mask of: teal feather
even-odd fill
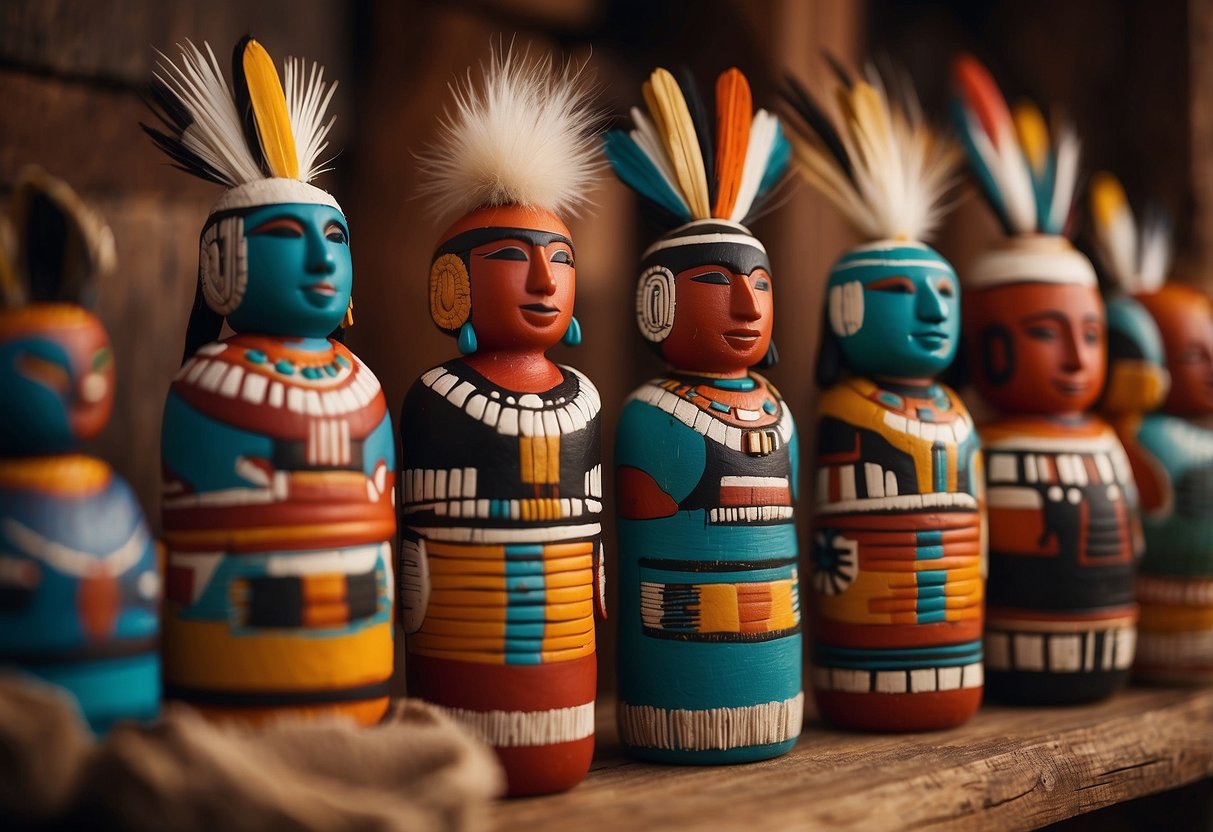
[[[972,131],[982,129],[977,119],[973,116],[960,98],[954,97],[949,104],[956,133],[962,144],[969,160],[971,169],[980,181],[982,191],[1008,234],[1014,233],[1003,204],[1000,190],[996,179],[985,164],[982,155],[972,137]]]
[[[655,165],[629,135],[622,131],[614,130],[603,135],[603,152],[611,166],[622,181],[646,199],[685,222],[689,222],[692,217],[686,205],[672,189]]]
[[[779,180],[787,169],[792,155],[792,148],[783,131],[782,124],[777,122],[774,140],[768,156],[768,163],[758,190],[758,195],[761,196],[771,189]]]

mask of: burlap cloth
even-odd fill
[[[89,732],[69,698],[54,688],[0,676],[0,829],[117,829],[156,832],[248,831],[253,832],[352,830],[359,832],[434,832],[481,828],[488,799],[503,792],[504,777],[491,751],[462,733],[452,722],[422,702],[406,700],[396,703],[381,726],[361,729],[343,721],[283,722],[259,729],[216,727],[188,709],[173,710],[152,725],[120,724],[98,742]]]

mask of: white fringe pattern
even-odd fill
[[[592,701],[578,706],[531,712],[492,710],[483,711],[437,706],[471,732],[494,747],[542,746],[584,739],[594,735],[595,703]]]
[[[724,750],[779,743],[799,736],[802,730],[804,694],[800,692],[790,699],[743,707],[697,710],[667,709],[644,705],[632,705],[622,701],[618,704],[617,715],[621,741],[630,746],[674,750]]]

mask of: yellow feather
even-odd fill
[[[1114,219],[1125,211],[1127,207],[1127,197],[1121,184],[1115,176],[1106,172],[1099,172],[1094,176],[1090,189],[1090,200],[1093,214],[1100,227],[1109,228],[1112,224]]]
[[[1044,171],[1048,163],[1049,149],[1049,135],[1045,121],[1039,109],[1030,101],[1022,101],[1014,109],[1013,118],[1019,143],[1033,171],[1038,175]]]
[[[678,182],[694,219],[705,219],[711,216],[706,173],[702,154],[689,109],[675,78],[666,69],[658,68],[653,73],[649,82],[644,85],[644,96],[656,127],[664,143]]]
[[[299,178],[298,158],[283,88],[276,69],[269,54],[256,40],[250,39],[245,46],[242,58],[242,64],[250,99],[263,152],[274,177]]]

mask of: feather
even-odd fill
[[[715,151],[715,135],[713,118],[709,109],[705,104],[694,77],[688,68],[683,67],[679,69],[678,81],[679,87],[687,103],[688,111],[698,139],[706,182],[709,206],[714,201],[717,191]]]
[[[710,216],[706,177],[703,167],[703,159],[686,102],[673,76],[665,69],[657,68],[644,87],[644,94],[655,125],[665,147],[678,183],[695,219],[704,219]]]
[[[318,167],[317,160],[328,145],[327,137],[336,118],[331,116],[326,122],[324,116],[336,90],[338,83],[325,84],[323,75],[324,69],[313,62],[305,82],[304,75],[305,63],[289,57],[284,66],[284,86],[291,131],[296,148],[299,172],[297,177],[307,183],[328,168]]]
[[[778,120],[768,112],[760,109],[753,116],[748,144],[750,150],[747,154],[735,204],[728,218],[738,223],[749,213],[764,177],[772,148],[775,144],[779,129]]]
[[[603,137],[603,152],[611,166],[621,180],[643,197],[684,222],[691,220],[689,209],[654,163],[629,135],[617,130],[606,133]]]
[[[144,125],[145,132],[183,169],[197,176],[229,186],[234,186],[262,178],[263,173],[245,138],[240,117],[210,45],[204,42],[206,56],[191,42],[180,47],[180,65],[175,64],[160,51],[152,86],[155,105],[151,108],[166,129],[162,131]]]
[[[1048,130],[1039,109],[1030,101],[1023,101],[1016,106],[1013,116],[1017,137],[1034,176],[1042,175],[1048,163],[1050,151]]]
[[[853,181],[853,173],[851,163],[843,144],[828,117],[795,78],[787,76],[787,90],[784,96],[793,109],[806,123],[834,159],[847,178]]]
[[[986,69],[973,56],[961,55],[953,62],[953,77],[958,98],[967,118],[959,120],[958,128],[967,135],[967,147],[977,150],[985,174],[979,178],[986,188],[993,188],[995,192],[988,195],[993,206],[1001,207],[1001,218],[1005,227],[1014,232],[1029,232],[1037,230],[1039,220],[1035,187],[1026,161],[1015,134],[1015,126],[1001,93]]]
[[[943,198],[953,185],[960,153],[953,143],[938,136],[921,120],[921,112],[906,84],[897,87],[902,93],[896,106],[890,102],[885,83],[873,68],[869,70],[869,80],[852,80],[847,75],[834,91],[841,125],[836,128],[795,82],[789,81],[789,103],[801,115],[808,130],[792,122],[791,148],[794,164],[806,181],[822,193],[868,239],[898,238],[921,239],[928,235],[942,218]],[[771,159],[781,153],[773,146]]]
[[[837,57],[827,50],[823,50],[822,55],[841,86],[848,90],[852,87],[854,82],[849,72]]]
[[[631,113],[635,128],[630,134],[632,139],[661,174],[669,187],[675,194],[689,219],[690,209],[678,188],[675,174],[662,141],[658,136],[656,128],[651,120],[639,108],[633,107]]]
[[[575,215],[587,202],[600,167],[597,125],[601,120],[591,106],[592,94],[581,72],[571,66],[555,71],[550,57],[534,61],[509,51],[494,53],[482,68],[483,82],[475,86],[469,71],[464,82],[452,86],[454,105],[440,122],[438,142],[418,155],[422,184],[418,193],[430,197],[439,217],[465,213],[478,207],[511,204],[529,206],[561,215]]]
[[[720,218],[730,217],[736,204],[747,154],[753,117],[751,91],[745,76],[734,67],[719,76],[716,87],[717,147],[716,165],[717,193],[712,216]]]
[[[299,163],[285,93],[272,59],[261,44],[249,36],[241,42],[238,79],[238,87],[247,91],[249,110],[252,114],[260,147],[268,171],[273,177],[299,178]]]
[[[1100,172],[1093,178],[1089,190],[1089,199],[1097,246],[1102,260],[1114,279],[1126,290],[1133,292],[1136,272],[1136,223],[1123,188],[1118,179],[1110,173]]]
[[[1041,230],[1047,233],[1063,233],[1069,219],[1076,190],[1079,170],[1080,144],[1077,134],[1068,126],[1063,126],[1057,133],[1056,145],[1054,152],[1054,169],[1051,199],[1048,222],[1042,226]]]
[[[791,158],[792,148],[782,129],[782,122],[776,119],[776,128],[774,138],[764,174],[758,188],[758,195],[761,196],[771,190],[778,182],[786,171]]]
[[[1167,279],[1172,263],[1174,254],[1173,229],[1169,218],[1160,210],[1147,210],[1140,233],[1138,264],[1138,281],[1139,291],[1151,292],[1159,290]]]

